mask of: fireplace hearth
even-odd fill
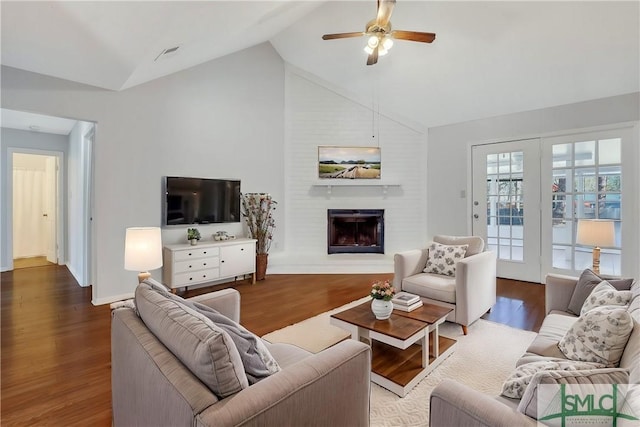
[[[328,226],[327,233],[329,254],[346,253],[377,253],[384,254],[384,210],[380,209],[328,209]]]

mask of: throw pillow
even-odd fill
[[[218,397],[223,398],[234,394],[249,386],[240,355],[229,334],[198,313],[170,298],[143,282],[135,290],[135,301],[140,317],[154,335],[197,377]]]
[[[195,301],[193,304],[194,309],[209,319],[217,326],[226,331],[234,342],[240,354],[249,383],[253,384],[271,375],[280,371],[280,367],[260,338],[242,326],[211,308]]]
[[[426,273],[431,273],[449,276],[455,276],[456,263],[464,258],[467,249],[469,245],[445,245],[433,242],[428,248],[428,257],[426,265],[423,271]]]
[[[557,396],[551,396],[539,395],[539,385],[546,385],[571,384],[578,384],[581,392],[587,393],[591,390],[596,392],[596,388],[592,385],[613,384],[626,384],[630,381],[627,369],[613,368],[602,368],[596,369],[572,371],[542,371],[535,373],[529,384],[526,388],[517,409],[519,412],[523,413],[532,418],[538,419],[538,414],[537,412],[539,399],[551,399]],[[543,407],[549,407],[543,402]]]
[[[602,363],[608,367],[617,367],[633,328],[632,318],[625,307],[612,306],[596,307],[580,316],[558,343],[559,350],[570,360]]]
[[[601,281],[592,291],[585,301],[580,312],[581,315],[594,308],[604,306],[628,306],[632,297],[631,291],[619,291],[607,281]]]
[[[588,370],[600,368],[605,368],[603,364],[578,361],[568,360],[557,358],[548,358],[550,359],[522,364],[516,368],[503,384],[501,395],[511,398],[520,399],[534,376],[539,372],[544,371],[565,371]]]
[[[239,353],[249,384],[253,384],[275,373],[280,371],[280,367],[267,348],[261,339],[242,326],[212,308],[198,302],[191,301],[182,298],[167,291],[167,288],[160,284],[149,281],[145,281],[155,290],[161,293],[166,297],[175,301],[193,310],[203,316],[207,322],[211,322],[217,327],[227,332],[234,343]]]
[[[604,280],[606,280],[618,290],[628,290],[633,282],[633,279],[616,279],[601,277],[588,268],[582,272],[576,285],[568,306],[568,311],[576,315],[579,315],[584,302],[591,292],[598,284]]]

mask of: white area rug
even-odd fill
[[[373,383],[371,391],[371,426],[427,426],[429,414],[429,397],[433,388],[445,379],[453,379],[481,392],[494,396],[500,393],[503,382],[515,367],[515,363],[535,337],[535,333],[480,319],[469,327],[468,335],[464,336],[459,325],[446,322],[440,329],[440,334],[458,340],[453,354],[416,386],[406,397],[402,398]],[[329,314],[371,299],[367,297],[347,305],[267,335],[264,338],[271,342],[287,342],[316,350],[325,344],[312,344],[317,337],[324,343],[333,340],[341,341],[339,329],[329,325]]]

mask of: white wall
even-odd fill
[[[89,264],[84,249],[84,241],[87,237],[84,226],[86,218],[91,214],[86,210],[84,183],[91,178],[87,176],[84,163],[86,147],[84,137],[94,125],[88,122],[78,121],[69,135],[68,178],[68,218],[67,241],[67,267],[81,286],[90,286],[85,270]]]
[[[6,67],[2,68],[2,107],[96,122],[94,203],[95,255],[97,261],[93,291],[93,302],[98,305],[131,295],[136,283],[136,272],[126,272],[123,267],[125,228],[133,226],[159,226],[161,221],[161,184],[163,175],[174,175],[231,178],[241,178],[243,192],[270,191],[278,201],[283,199],[284,124],[284,73],[282,60],[268,43],[120,92],[109,91]],[[163,233],[164,243],[170,243],[184,240],[184,230],[173,230]],[[200,228],[205,236],[220,228],[237,233],[243,231],[224,227],[209,226]],[[160,277],[159,270],[153,276]]]
[[[10,269],[12,265],[12,231],[8,221],[12,216],[12,192],[8,185],[13,181],[7,174],[12,172],[12,160],[9,155],[10,150],[26,152],[34,152],[31,150],[43,150],[47,152],[64,152],[64,162],[66,163],[68,148],[68,139],[66,135],[61,135],[2,128],[0,138],[0,170],[2,174],[0,184],[0,259],[2,272]],[[63,173],[62,193],[61,198],[64,206],[66,204],[66,177]],[[63,207],[62,212],[64,218],[67,210]],[[64,258],[64,251],[59,255]],[[59,262],[64,262],[63,258]]]
[[[554,135],[579,129],[636,121],[640,120],[640,93],[618,96],[525,112],[432,128],[428,129],[428,154],[427,171],[428,181],[427,202],[428,234],[465,234],[469,232],[470,216],[469,199],[461,197],[461,191],[468,192],[469,175],[468,164],[471,143],[495,142]],[[629,187],[640,186],[637,171],[640,165],[633,163],[637,156],[631,146],[626,149],[632,153],[629,171],[631,179],[625,182]],[[623,271],[623,274],[635,275],[639,265],[631,266],[636,271]],[[639,144],[637,135],[633,144]],[[637,255],[637,243],[634,251]]]
[[[383,115],[372,114],[372,105],[363,105],[321,81],[292,67],[286,67],[286,146],[285,153],[286,199],[283,207],[286,218],[284,252],[269,256],[270,272],[299,272],[303,273],[326,272],[393,272],[392,260],[394,252],[421,247],[426,242],[425,221],[426,208],[424,195],[426,188],[424,161],[425,137],[424,133]],[[314,187],[319,181],[317,173],[318,149],[320,145],[355,146],[380,146],[382,159],[381,183],[400,185],[388,188],[386,196],[382,187],[332,187],[330,196],[326,187]],[[327,254],[327,209],[368,209],[385,209],[385,254]]]

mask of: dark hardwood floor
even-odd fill
[[[91,288],[80,288],[66,268],[58,265],[20,269],[1,274],[1,412],[0,425],[5,426],[81,426],[111,426],[110,342],[110,312],[108,304],[96,307],[91,304]],[[188,291],[185,297],[233,286],[241,292],[241,322],[254,333],[262,335],[342,305],[367,295],[372,281],[393,277],[389,274],[341,275],[271,275],[264,281],[252,285],[247,281]],[[498,304],[484,318],[518,328],[538,331],[544,315],[544,289],[542,285],[500,279],[498,283]]]

